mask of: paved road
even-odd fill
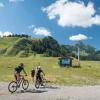
[[[48,86],[45,88],[35,89],[36,88],[32,85],[29,86],[28,90],[24,91],[22,89],[18,89],[17,92],[13,93],[14,94],[9,93],[9,91],[7,89],[8,83],[2,82],[0,82],[0,100],[100,100],[100,86],[81,86],[83,87],[77,86]]]

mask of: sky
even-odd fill
[[[51,36],[55,39],[61,44],[63,44],[68,45],[68,44],[72,45],[76,43],[78,41],[82,41],[86,44],[93,46],[99,50],[100,50],[100,44],[99,46],[100,40],[100,0],[0,0],[0,37],[6,36],[14,34],[25,34],[30,35],[33,37],[39,38],[47,36]]]

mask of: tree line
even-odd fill
[[[17,42],[16,40],[16,43],[15,43],[10,47],[3,51],[2,49],[1,53],[5,53],[7,55],[14,55],[14,56],[18,54],[23,54],[28,56],[30,54],[34,53],[34,55],[38,54],[42,54],[44,56],[51,57],[49,56],[55,57],[70,56],[77,58],[77,49],[79,46],[80,50],[80,59],[83,60],[100,60],[100,51],[97,50],[93,47],[89,45],[85,45],[85,44],[81,42],[74,45],[60,45],[54,38],[50,36],[42,38],[43,39],[39,39],[27,38],[30,36],[22,34],[21,36],[17,35],[12,36],[15,37],[21,37],[23,38],[19,38]]]

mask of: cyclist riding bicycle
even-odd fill
[[[27,77],[27,74],[25,70],[24,69],[24,64],[23,63],[19,63],[21,64],[19,65],[15,68],[15,74],[14,72],[15,79],[18,83],[20,80],[20,76],[21,78],[20,72],[21,74],[22,70]]]
[[[41,74],[42,72],[45,77],[45,74],[39,65],[36,70],[36,80],[40,79],[39,80],[41,84],[42,82]]]

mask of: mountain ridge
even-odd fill
[[[89,45],[86,45],[82,42],[79,43],[72,46],[73,45],[60,45],[54,38],[50,36],[42,38],[38,38],[24,37],[20,36],[22,37],[17,37],[9,36],[11,37],[6,37],[0,38],[0,55],[10,56],[14,56],[19,55],[21,57],[26,57],[33,54],[35,55],[38,54],[42,54],[44,56],[49,56],[47,57],[51,56],[55,57],[68,56],[72,56],[76,58],[77,58],[77,49],[79,46],[80,50],[80,59],[83,60],[100,60],[100,51],[97,50],[93,47]]]

